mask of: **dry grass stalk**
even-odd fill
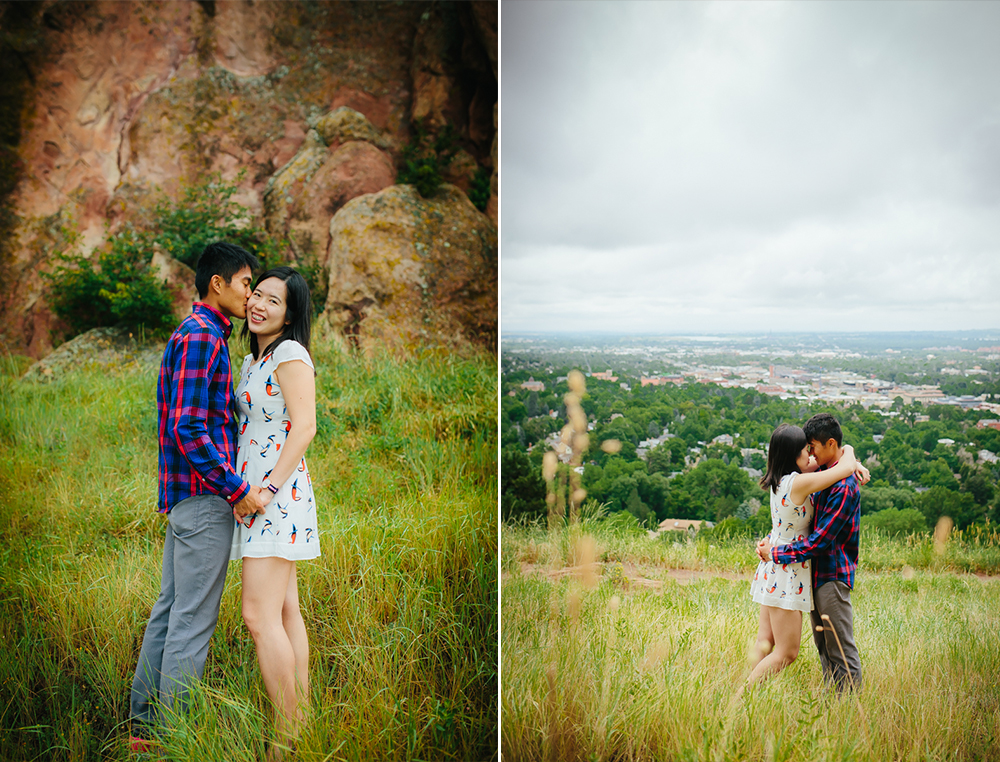
[[[953,526],[953,522],[951,518],[947,516],[941,516],[937,523],[934,532],[934,546],[935,552],[939,555],[943,555]]]
[[[843,665],[847,675],[853,697],[862,720],[862,728],[865,735],[866,743],[871,747],[871,740],[868,734],[867,725],[867,719],[858,697],[858,690],[860,686],[856,685],[853,674],[850,671],[847,666],[846,656],[844,651],[836,629],[832,624],[830,617],[826,614],[822,614],[821,618],[825,623],[825,627],[816,627],[817,631],[822,631],[828,628],[833,634],[837,643],[841,656]]]

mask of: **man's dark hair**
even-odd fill
[[[833,415],[826,413],[821,413],[815,415],[808,420],[803,428],[807,441],[814,441],[824,444],[830,439],[834,439],[838,446],[842,446],[843,436],[839,422]]]
[[[245,267],[249,266],[253,271],[259,267],[259,262],[255,256],[239,246],[223,242],[215,242],[207,245],[197,261],[195,283],[200,299],[204,299],[208,292],[211,279],[214,275],[219,275],[227,284],[239,272]]]

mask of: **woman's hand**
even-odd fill
[[[859,463],[858,464],[854,473],[856,479],[859,485],[863,486],[869,482],[870,478],[870,472],[866,467]]]

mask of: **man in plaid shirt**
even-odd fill
[[[271,493],[243,480],[234,469],[237,427],[228,343],[233,318],[245,318],[253,269],[259,265],[254,255],[226,242],[207,245],[197,264],[196,285],[200,299],[170,337],[162,358],[157,394],[159,433],[159,483],[158,510],[167,516],[160,594],[150,615],[132,685],[130,705],[134,751],[148,751],[151,731],[158,720],[153,699],[158,699],[167,710],[182,709],[186,686],[203,675],[210,638],[217,622],[234,528],[234,517],[262,511]]]
[[[813,529],[807,538],[773,548],[766,537],[756,548],[761,559],[779,564],[789,564],[812,559],[814,609],[811,613],[814,641],[818,650],[825,679],[835,681],[839,691],[846,687],[857,689],[861,687],[861,665],[853,631],[853,615],[850,598],[858,562],[860,511],[860,495],[856,478],[852,475],[813,496],[815,509]],[[830,414],[818,414],[809,419],[803,428],[810,451],[822,469],[836,464],[843,455],[842,443],[843,437],[839,422]],[[825,614],[830,621],[822,620]]]

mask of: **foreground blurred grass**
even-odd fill
[[[837,698],[823,688],[820,665],[806,625],[799,659],[773,680],[737,696],[748,674],[747,657],[756,634],[759,609],[748,597],[753,565],[747,539],[709,545],[651,541],[646,536],[602,530],[599,524],[549,532],[536,528],[502,526],[502,750],[505,760],[945,760],[1000,760],[1000,582],[954,572],[983,549],[953,547],[924,559],[921,542],[862,538],[862,563],[854,595],[855,631],[864,670],[864,688],[858,697]],[[584,572],[565,574],[567,565],[594,557],[610,570],[619,562],[637,565],[654,585],[614,582],[612,573],[590,580]],[[746,579],[708,578],[684,584],[669,577],[672,567],[746,573]],[[866,565],[873,555],[881,572]]]
[[[496,366],[494,357],[428,353],[402,362],[385,356],[360,360],[316,346],[318,434],[308,453],[321,519],[322,558],[299,564],[299,591],[311,643],[312,718],[298,752],[301,759],[488,759],[496,756],[497,686]],[[156,371],[79,371],[45,386],[16,380],[24,362],[7,357],[0,380],[0,535],[0,759],[126,759],[128,689],[147,615],[158,591],[165,520],[156,513]],[[170,759],[256,759],[270,730],[270,712],[257,667],[253,643],[241,620],[239,564],[232,564],[196,710],[168,738]]]

